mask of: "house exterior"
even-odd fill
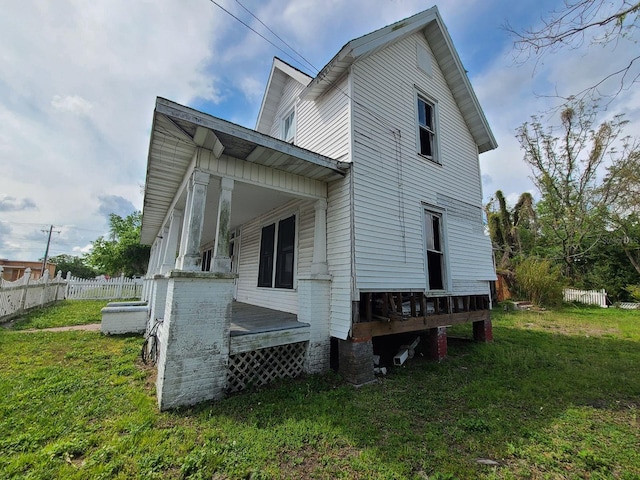
[[[2,274],[0,278],[10,282],[14,282],[23,277],[26,269],[30,269],[31,273],[30,279],[35,280],[41,278],[43,264],[41,262],[14,260],[4,259],[0,259],[0,267],[2,267]],[[47,262],[46,266],[46,270],[49,271],[49,277],[54,279],[56,272],[56,265]]]
[[[161,408],[192,404],[276,378],[328,370],[331,348],[337,349],[338,367],[346,380],[357,385],[373,380],[373,338],[411,332],[423,335],[436,359],[446,354],[446,325],[471,322],[476,340],[491,340],[489,281],[495,280],[490,240],[483,231],[479,154],[498,147],[436,6],[347,43],[314,79],[279,59],[274,60],[254,131],[161,98],[157,99],[150,142],[142,226],[142,243],[152,245],[144,297],[151,303],[150,327],[156,326],[159,345],[157,397]]]

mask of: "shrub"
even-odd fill
[[[639,302],[640,302],[640,284],[638,285],[629,285],[625,287],[625,289],[631,296],[634,301]]]
[[[563,295],[564,279],[558,266],[554,266],[549,260],[530,257],[525,259],[516,266],[515,271],[516,290],[519,296],[526,299],[539,306],[553,306],[561,304],[563,299]]]

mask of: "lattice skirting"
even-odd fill
[[[265,385],[279,378],[296,377],[303,371],[305,357],[308,341],[288,344],[240,353],[229,357],[229,362],[227,384],[227,392],[231,393],[240,391],[253,386]]]

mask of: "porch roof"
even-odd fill
[[[141,243],[150,244],[154,241],[188,172],[197,149],[202,148],[212,151],[216,157],[225,156],[326,182],[342,178],[345,174],[344,165],[340,162],[255,131],[159,97],[154,112],[147,166],[141,236]]]

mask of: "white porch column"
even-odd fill
[[[176,260],[176,254],[178,243],[178,236],[183,214],[182,210],[174,209],[171,215],[167,232],[164,236],[164,248],[162,254],[161,267],[160,265],[159,273],[164,274],[174,268]]]
[[[183,226],[183,232],[181,244],[181,253],[176,262],[176,267],[179,270],[190,271],[198,271],[200,268],[201,259],[199,251],[204,220],[204,213],[206,201],[207,190],[210,174],[199,171],[194,171],[191,178],[187,201],[187,209]]]
[[[215,239],[214,256],[211,267],[211,271],[218,273],[230,273],[231,269],[231,261],[229,253],[230,232],[231,222],[231,207],[232,193],[234,186],[234,180],[223,176],[220,181],[220,194],[218,206],[217,223],[217,231]]]
[[[326,224],[327,202],[324,198],[316,201],[314,206],[315,210],[314,242],[314,246],[311,269],[311,274],[325,275],[329,274],[327,260],[327,231]]]

